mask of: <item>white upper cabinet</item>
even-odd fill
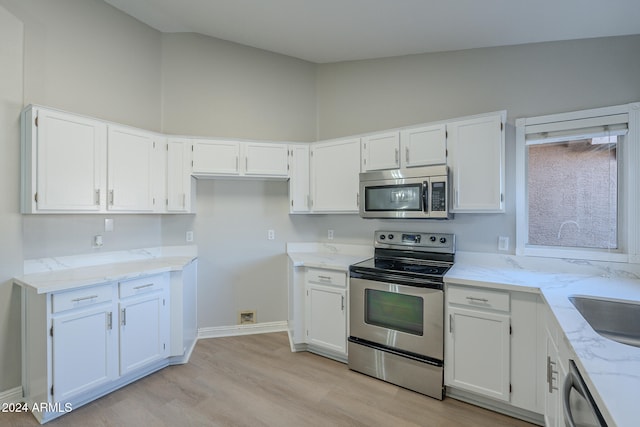
[[[154,134],[130,128],[108,125],[108,200],[107,207],[109,211],[144,212],[153,212],[155,207],[155,188],[157,176],[159,145]]]
[[[311,208],[312,212],[335,213],[358,213],[359,206],[360,138],[347,139],[316,143],[311,146]]]
[[[288,178],[288,157],[287,144],[212,140],[201,140],[193,139],[193,174],[199,177],[234,176],[275,177]]]
[[[366,136],[362,138],[362,158],[361,167],[362,171],[404,168],[433,165],[446,164],[446,124],[442,123],[433,125],[410,128],[371,135]]]
[[[194,200],[193,193],[196,185],[192,185],[191,170],[191,141],[178,139],[169,139],[167,142],[166,155],[167,153],[166,166],[166,212],[192,212],[193,208],[192,204]]]
[[[103,122],[69,114],[30,106],[23,112],[22,119],[22,163],[22,213],[47,212],[99,212],[105,197],[105,158],[106,126]]]
[[[254,176],[288,177],[288,148],[287,144],[267,143],[247,142],[243,144],[244,146],[244,174]]]
[[[391,169],[396,169],[400,167],[400,135],[397,131],[366,136],[362,138],[362,153],[361,157],[362,161],[361,167],[361,171]]]
[[[401,156],[402,166],[406,168],[411,167],[446,164],[446,123],[435,125],[402,130],[400,134]]]
[[[289,185],[290,213],[308,213],[310,210],[310,171],[309,167],[310,155],[310,144],[293,144],[289,146],[289,155],[290,159],[289,164],[289,172],[290,176]]]
[[[451,175],[453,192],[453,204],[452,211],[459,213],[466,213],[505,212],[504,195],[505,169],[505,136],[504,125],[506,118],[505,111],[463,120],[447,123],[448,138],[447,142],[448,154],[448,163]]]
[[[239,163],[240,159],[240,143],[233,141],[193,140],[193,154],[192,158],[193,162],[192,170],[194,175],[240,175],[240,169]]]

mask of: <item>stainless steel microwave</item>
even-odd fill
[[[362,218],[421,218],[448,219],[453,216],[449,212],[449,191],[448,168],[444,165],[434,166],[365,172],[359,174],[360,202],[359,211]]]

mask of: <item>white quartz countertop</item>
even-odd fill
[[[447,283],[454,283],[529,292],[539,292],[551,309],[576,356],[575,361],[598,406],[609,426],[638,426],[637,394],[640,389],[640,348],[622,344],[603,337],[596,333],[567,298],[573,295],[582,295],[640,301],[640,278],[639,265],[615,263],[595,263],[584,261],[529,259],[523,257],[456,254],[456,263],[444,278]]]
[[[14,282],[22,286],[32,288],[39,294],[61,291],[104,283],[127,280],[148,275],[181,270],[197,257],[195,249],[185,250],[163,250],[159,249],[116,252],[97,256],[82,256],[51,258],[25,261],[25,275],[13,278]]]
[[[372,257],[373,255],[373,247],[369,245],[339,244],[307,243],[289,243],[287,246],[287,254],[295,267],[301,266],[348,271],[350,265],[354,264]]]

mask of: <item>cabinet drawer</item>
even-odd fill
[[[146,293],[163,290],[164,286],[164,275],[153,275],[121,282],[119,284],[119,294],[120,298],[125,298]]]
[[[52,312],[55,313],[63,311],[111,301],[113,294],[113,288],[111,284],[104,284],[106,285],[88,287],[54,294],[52,296]]]
[[[447,290],[448,294],[448,300],[450,304],[455,304],[495,310],[500,311],[509,312],[510,308],[510,296],[508,292],[473,288],[467,287],[449,286]]]
[[[346,287],[346,272],[333,270],[315,269],[311,268],[306,271],[306,277],[308,282],[313,283],[328,285],[338,286],[342,287]]]

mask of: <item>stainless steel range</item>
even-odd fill
[[[414,232],[376,231],[374,240],[375,254],[374,258],[350,266],[350,335],[348,341],[348,364],[351,369],[439,399],[443,399],[444,307],[443,276],[453,264],[455,251],[455,236],[451,234]]]

